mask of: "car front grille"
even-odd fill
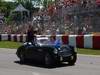
[[[58,53],[59,55],[64,57],[69,56],[73,55],[72,54],[70,51],[66,50],[67,51],[59,51]]]

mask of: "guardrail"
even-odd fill
[[[41,37],[45,36],[50,38],[52,36],[56,38],[62,39],[61,40],[63,44],[68,44],[76,47],[83,48],[91,48],[100,49],[100,35],[96,36],[98,35],[93,35],[89,34],[91,35],[37,35],[37,37]],[[0,34],[0,41],[5,41],[3,40],[10,41],[21,42],[25,42],[26,40],[26,34]]]

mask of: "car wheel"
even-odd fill
[[[25,58],[23,54],[20,54],[20,62],[23,63],[25,62]]]
[[[20,59],[20,56],[24,49],[24,46],[22,46],[18,48],[16,54]]]
[[[53,61],[51,55],[48,53],[46,53],[45,56],[45,61],[44,59],[45,63],[46,68],[47,67],[51,67],[53,65]]]
[[[75,53],[74,55],[69,58],[71,58],[69,62],[67,63],[70,65],[74,65],[77,59],[77,55]]]

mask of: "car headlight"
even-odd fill
[[[26,44],[32,45],[32,43],[30,42],[25,42],[24,45],[28,45]]]
[[[32,45],[32,43],[30,42],[27,44]]]
[[[55,55],[56,53],[57,55],[58,51],[55,47],[54,52]]]

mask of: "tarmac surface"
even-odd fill
[[[30,63],[26,63],[22,65],[22,64],[19,63],[19,59],[17,57],[15,53],[16,51],[16,49],[8,49],[0,48],[0,75],[100,75],[100,56],[96,56],[80,55],[79,53],[78,58],[78,59],[75,65],[73,66],[67,65],[67,63],[66,63],[59,65],[54,66],[56,67],[50,68],[46,68],[42,65],[34,64]]]

